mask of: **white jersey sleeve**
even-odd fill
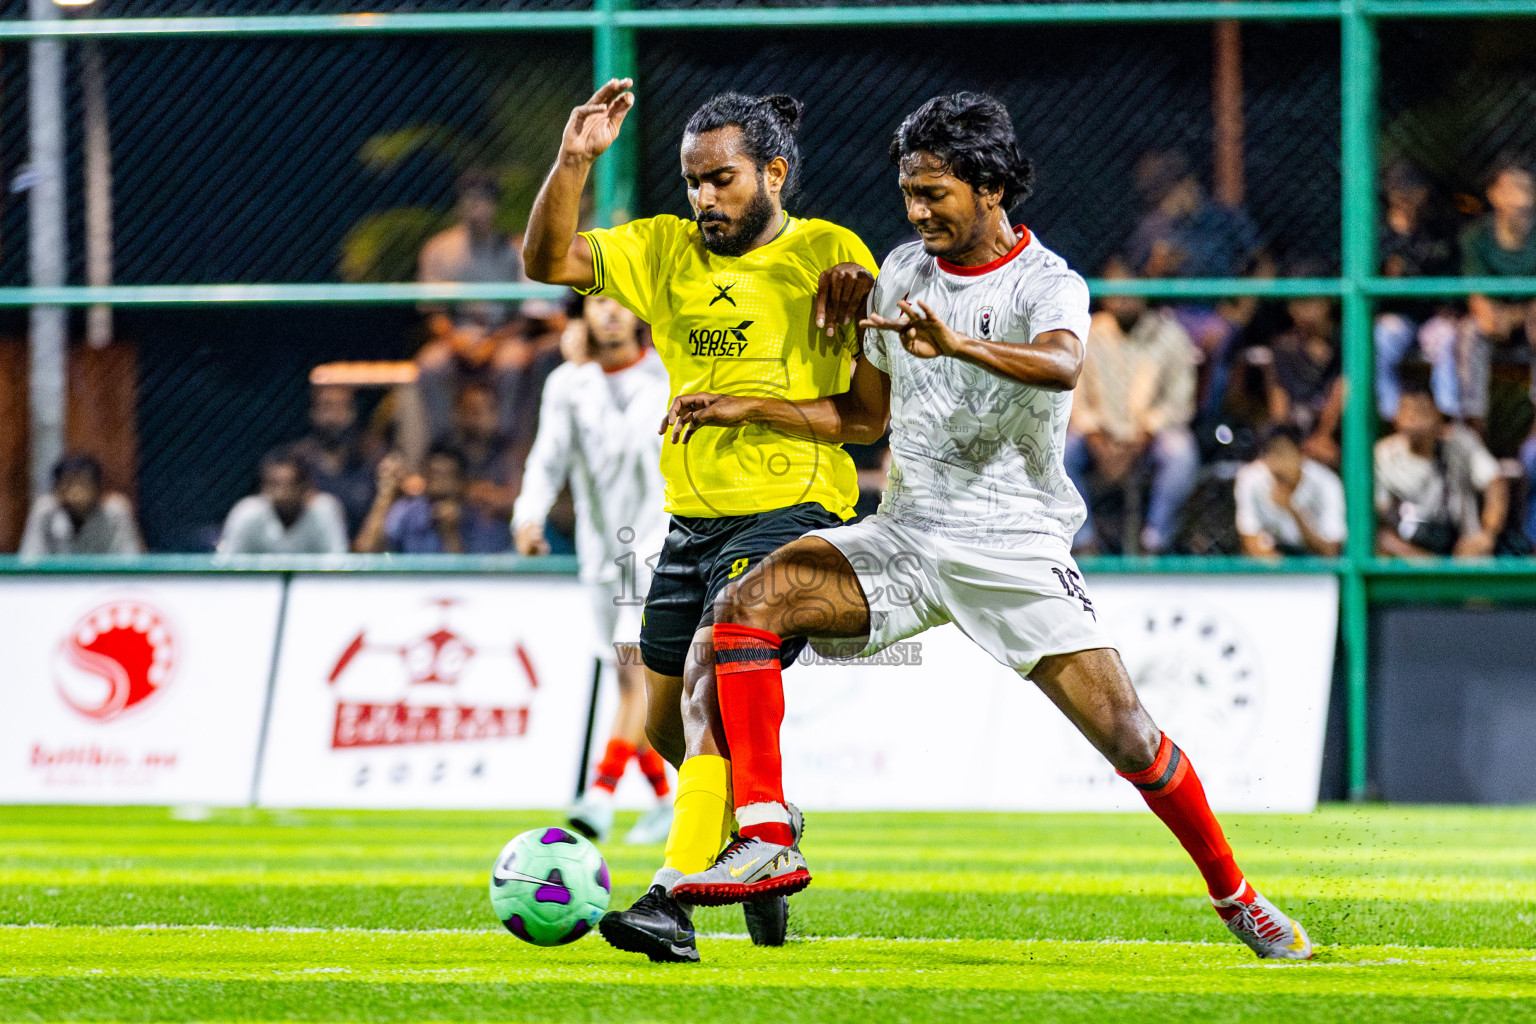
[[[864,332],[863,355],[874,367],[887,374],[891,371],[888,350],[888,345],[900,345],[899,341],[889,332],[878,329],[870,329]],[[885,295],[883,289],[885,281],[885,269],[889,264],[889,260],[882,266],[867,307],[872,314],[886,309]]]
[[[1058,257],[1049,261],[1042,261],[1035,274],[1017,277],[1014,297],[1018,322],[1026,328],[1025,335],[1031,343],[1042,334],[1056,330],[1067,330],[1086,344],[1091,320],[1089,291],[1083,278]]]
[[[514,529],[529,523],[543,523],[568,478],[571,468],[573,421],[570,388],[576,367],[568,362],[556,368],[546,380],[542,395],[536,437],[525,466],[520,493],[514,505],[512,520]]]

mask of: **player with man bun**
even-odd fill
[[[1255,891],[1240,872],[1190,761],[1149,717],[1097,616],[1069,547],[1086,511],[1063,466],[1070,399],[1084,360],[1090,299],[1083,279],[1006,213],[1030,192],[1032,175],[1004,106],[992,97],[962,92],[931,99],[902,122],[889,148],[918,240],[896,248],[885,261],[863,326],[869,331],[851,394],[862,404],[850,417],[832,417],[830,398],[801,403],[801,424],[829,441],[848,440],[839,423],[891,422],[891,481],[878,513],[854,525],[819,530],[785,546],[723,591],[715,606],[716,693],[732,756],[736,812],[743,828],[710,869],[685,877],[672,888],[676,897],[696,903],[738,903],[776,890],[790,871],[809,873],[783,837],[747,825],[762,805],[784,808],[778,737],[784,708],[778,651],[792,638],[823,638],[841,655],[868,654],[941,623],[952,622],[992,656],[1034,682],[1141,794],[1194,860],[1227,927],[1262,958],[1301,959],[1313,955],[1305,930]],[[751,398],[687,394],[673,404],[674,429],[702,432],[759,417]]]
[[[702,391],[755,397],[765,408],[794,410],[796,401],[838,397],[849,388],[856,319],[873,284],[874,258],[853,232],[824,221],[794,217],[783,208],[798,184],[800,103],[787,96],[716,95],[694,112],[684,129],[680,161],[693,217],[656,216],[601,230],[577,232],[581,194],[592,163],[612,144],[634,99],[628,79],[610,81],[570,115],[558,157],[535,202],[525,238],[524,261],[531,278],[614,298],[651,326],[657,352],[668,372],[672,395]],[[732,818],[728,754],[714,709],[710,613],[720,590],[786,542],[850,518],[857,496],[856,469],[838,443],[764,416],[700,430],[688,446],[667,444],[661,456],[666,510],[673,516],[644,608],[640,642],[648,690],[647,734],[655,749],[679,768],[674,818],[663,868],[635,906],[606,915],[599,928],[612,945],[660,960],[698,960],[689,910],[669,894],[675,879],[707,869],[729,837]],[[787,909],[781,894],[749,907],[748,928],[756,942],[782,943]],[[742,825],[766,825],[798,857],[790,810],[781,804]],[[805,642],[793,639],[774,654],[788,665]],[[685,676],[694,697],[684,709]],[[684,711],[697,724],[684,732]]]

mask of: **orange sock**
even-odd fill
[[[616,788],[625,771],[629,760],[637,754],[635,746],[621,739],[614,738],[609,740],[603,757],[598,765],[592,786],[612,794]]]
[[[1243,878],[1220,826],[1210,808],[1201,783],[1188,759],[1178,747],[1164,734],[1154,763],[1144,771],[1120,775],[1138,788],[1149,807],[1175,835],[1194,861],[1214,898],[1228,899],[1243,886]]]
[[[664,759],[652,749],[648,748],[637,753],[637,759],[641,770],[652,787],[655,794],[658,798],[666,797],[670,791],[670,787],[666,772]]]
[[[782,761],[778,737],[784,714],[779,636],[761,629],[729,623],[716,623],[713,628],[717,691],[720,713],[730,750],[733,794],[740,835],[788,846],[795,841],[782,789]]]

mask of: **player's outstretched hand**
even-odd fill
[[[699,392],[679,395],[673,401],[668,413],[661,423],[658,433],[665,435],[670,430],[672,443],[687,443],[700,426],[736,426],[749,422],[757,406],[756,400],[746,397]]]
[[[595,159],[609,148],[618,134],[625,117],[634,104],[634,94],[629,91],[633,85],[632,78],[610,80],[597,90],[587,102],[573,110],[564,131],[561,144],[561,157],[573,157],[590,161]]]
[[[891,319],[872,313],[859,324],[866,329],[875,328],[891,331],[897,334],[906,350],[915,356],[925,359],[958,354],[962,337],[955,332],[925,303],[918,299],[915,305],[904,299],[897,302],[904,314],[898,319]]]
[[[855,263],[840,263],[820,273],[815,303],[816,327],[825,331],[826,337],[833,337],[840,326],[857,320],[864,313],[866,300],[874,286],[875,278],[865,267]]]

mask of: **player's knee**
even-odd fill
[[[714,609],[716,622],[724,622],[776,632],[777,621],[770,607],[756,597],[756,589],[745,586],[746,580],[741,580],[727,585],[716,598]]]
[[[1161,741],[1161,733],[1148,715],[1138,706],[1131,712],[1118,716],[1109,741],[1109,749],[1104,752],[1118,771],[1131,772],[1144,770],[1155,761]]]

